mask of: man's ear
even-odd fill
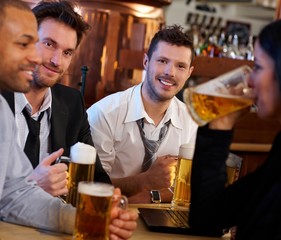
[[[190,77],[194,69],[194,66],[192,66],[189,68],[189,72],[188,79]]]
[[[148,55],[145,53],[144,52],[143,62],[143,66],[146,71],[148,66],[149,60]]]

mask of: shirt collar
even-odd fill
[[[140,83],[132,88],[130,100],[128,105],[128,109],[127,114],[125,119],[125,123],[132,122],[145,117],[146,116],[147,116],[146,112],[145,112],[141,96],[141,91],[142,83]]]
[[[178,102],[179,100],[175,97],[173,97],[164,117],[164,118],[168,118],[163,120],[165,120],[164,123],[170,119],[171,119],[171,124],[175,127],[179,129],[183,129],[184,128],[183,123],[179,116],[181,115],[180,111],[184,110],[186,109],[181,109]]]
[[[21,93],[15,92],[15,114],[21,113],[24,108],[27,107],[27,109],[29,112],[30,114],[32,111],[32,107],[31,105],[26,98],[24,93]],[[50,87],[48,88],[45,95],[43,102],[38,112],[33,115],[34,117],[39,116],[41,112],[46,111],[48,114],[50,120],[51,114],[52,96]]]
[[[128,105],[128,110],[127,115],[125,119],[125,123],[132,122],[136,121],[142,118],[145,118],[149,123],[153,123],[153,120],[149,117],[144,108],[143,101],[142,103],[141,91],[142,83],[139,84],[135,86],[134,86],[131,92],[131,96],[130,101]],[[178,112],[179,108],[176,97],[174,97],[171,101],[171,102],[167,110],[162,122],[165,123],[171,119],[171,124],[175,126],[177,128],[182,129],[183,125],[180,120]]]

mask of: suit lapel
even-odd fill
[[[65,142],[66,132],[66,125],[68,117],[68,113],[67,108],[63,102],[58,100],[59,99],[56,93],[55,89],[51,88],[52,96],[52,105],[51,126],[51,132],[50,130],[51,138],[51,152],[55,151],[62,147],[66,150]],[[64,152],[64,155],[68,155],[68,153]]]

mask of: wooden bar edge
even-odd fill
[[[230,147],[230,150],[235,151],[240,151],[257,152],[269,152],[271,148],[272,145],[270,144],[260,144],[242,143],[232,143]]]

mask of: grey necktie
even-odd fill
[[[148,170],[152,164],[153,161],[155,157],[155,153],[156,153],[159,147],[166,135],[168,131],[171,120],[167,121],[161,129],[159,135],[159,139],[156,141],[147,139],[143,130],[144,123],[144,119],[143,118],[136,121],[139,128],[140,133],[144,146],[145,150],[145,154],[142,166],[142,172],[144,172]]]

